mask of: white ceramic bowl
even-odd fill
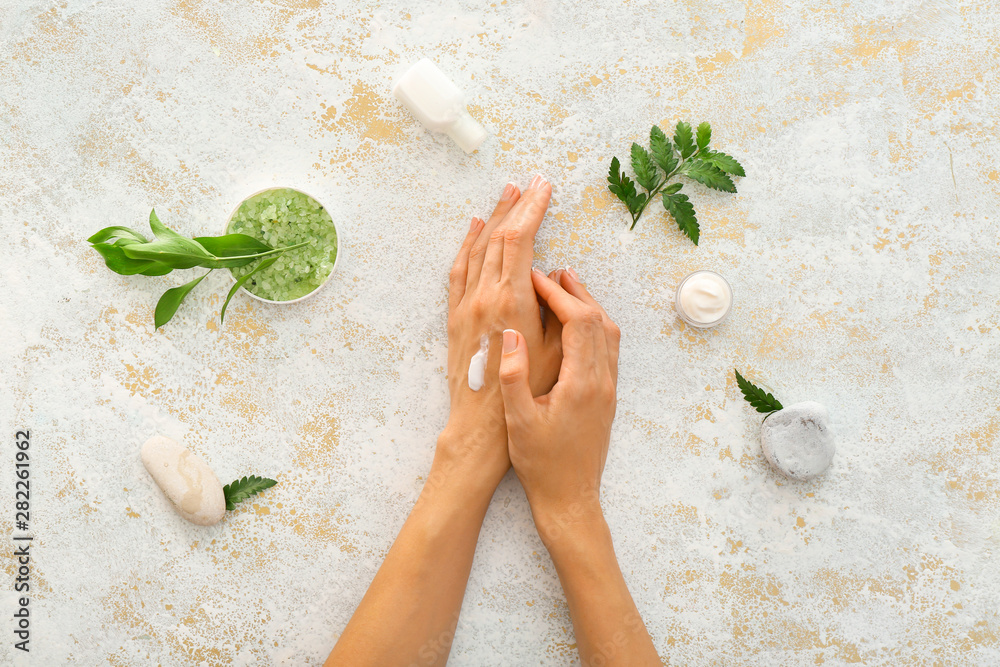
[[[331,271],[321,284],[309,293],[295,299],[283,301],[267,299],[252,293],[244,287],[240,287],[240,292],[245,294],[254,299],[265,303],[276,304],[290,304],[303,301],[315,295],[328,283],[335,272],[342,253],[343,246],[341,232],[334,221],[334,229],[337,235],[337,251]],[[230,233],[229,227],[234,217],[245,201],[265,192],[283,189],[294,190],[311,198],[320,204],[323,210],[330,211],[319,199],[300,189],[286,186],[271,186],[257,191],[243,198],[234,208],[227,219],[224,233]],[[226,270],[234,285],[237,280],[231,270]]]

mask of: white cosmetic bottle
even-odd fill
[[[431,60],[424,58],[409,69],[393,84],[392,93],[428,130],[446,133],[467,153],[472,153],[481,145],[488,135],[484,128],[468,114],[462,92]]]

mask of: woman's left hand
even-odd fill
[[[532,360],[530,385],[535,396],[547,393],[555,383],[561,363],[561,325],[536,295],[531,278],[534,239],[550,201],[551,185],[537,175],[522,195],[514,184],[508,184],[488,222],[475,217],[450,273],[449,286],[448,346],[448,375],[451,406],[449,421],[438,442],[437,456],[447,456],[449,463],[469,464],[494,487],[510,467],[507,451],[507,434],[503,402],[497,377],[504,329],[513,328],[523,333]],[[483,387],[474,391],[469,384],[470,361],[480,350],[483,338],[489,343]]]

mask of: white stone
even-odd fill
[[[761,429],[761,440],[764,456],[777,471],[794,480],[807,481],[823,473],[831,464],[836,448],[834,437],[829,428],[829,417],[825,407],[815,402],[801,402],[770,414],[763,423]]]
[[[212,525],[218,523],[225,515],[225,503],[223,487],[208,465],[196,455],[175,441],[162,436],[153,436],[142,446],[141,455],[144,466],[180,515],[187,520],[199,525]]]

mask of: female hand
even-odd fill
[[[532,279],[535,290],[562,324],[562,364],[557,381],[550,393],[534,398],[527,380],[536,358],[519,331],[505,331],[503,350],[499,373],[508,431],[508,446],[510,459],[524,488],[543,542],[576,520],[602,517],[599,500],[600,482],[607,456],[611,425],[615,414],[617,371],[620,331],[580,282],[569,271],[559,271],[553,280],[533,270]]]
[[[582,664],[612,667],[659,666],[662,662],[632,598],[615,554],[611,533],[601,510],[599,492],[616,404],[616,385],[620,331],[570,270],[549,278],[532,272],[534,287],[563,325],[562,339],[563,361],[557,381],[549,394],[533,399],[528,382],[530,352],[518,331],[506,330],[499,374],[508,428],[510,459],[526,492],[537,529],[549,553],[566,596]]]
[[[535,362],[529,380],[530,390],[540,394],[548,391],[555,381],[561,360],[559,343],[561,330],[558,320],[550,313],[540,315],[540,304],[532,284],[531,273],[534,239],[550,201],[551,185],[537,175],[522,195],[514,184],[508,184],[489,221],[474,218],[449,276],[448,372],[451,407],[449,421],[438,443],[438,451],[475,464],[496,485],[509,467],[506,426],[502,399],[497,378],[503,329],[515,327],[523,332],[526,347],[531,350]],[[481,348],[485,336],[488,352],[483,386],[478,390],[471,389],[469,382],[470,361]]]

